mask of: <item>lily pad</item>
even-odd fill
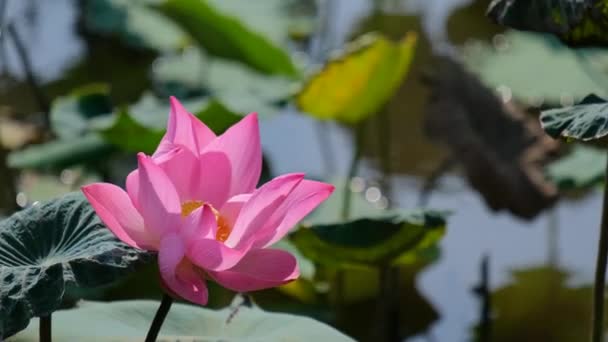
[[[118,241],[114,236],[101,222],[82,194],[78,193],[71,193],[60,198],[28,208],[0,222],[0,336],[7,337],[25,328],[32,317],[48,315],[59,308],[67,291],[73,288],[80,291],[109,284],[132,271],[136,264],[146,259],[146,255]]]
[[[173,304],[160,332],[159,341],[303,341],[355,341],[336,330],[311,318],[287,314],[266,312],[258,308],[235,303],[230,307],[216,311],[183,304]],[[159,303],[154,301],[120,301],[111,303],[81,302],[77,309],[56,312],[53,317],[53,336],[56,341],[139,341],[145,336]],[[28,329],[8,341],[10,342],[21,342],[38,341],[36,324],[32,324]]]
[[[365,218],[342,223],[302,227],[291,235],[291,240],[305,256],[316,262],[331,266],[362,266],[373,267],[390,264],[394,262],[406,253],[417,253],[435,245],[444,234],[446,222],[444,213],[429,211],[420,211],[395,215],[373,218]]]
[[[296,104],[300,110],[320,119],[330,119],[349,124],[355,124],[378,112],[385,103],[391,98],[406,76],[413,58],[417,39],[416,33],[411,32],[398,42],[394,42],[380,34],[369,33],[362,36],[347,46],[344,52],[327,62],[324,67],[306,81],[296,96]]]
[[[608,46],[608,28],[605,23],[608,19],[608,1],[604,0],[547,0],[541,1],[519,0],[494,0],[490,5],[487,12],[488,16],[500,24],[517,29],[551,33],[555,34],[565,43],[572,46]]]
[[[570,152],[565,156],[547,165],[546,172],[550,180],[556,184],[561,191],[578,190],[586,189],[595,185],[604,180],[607,157],[606,151],[585,145],[575,144]]]
[[[195,41],[208,53],[216,56],[241,62],[261,72],[271,74],[281,74],[291,76],[297,76],[298,72],[291,60],[289,54],[270,40],[247,27],[237,18],[219,10],[205,0],[166,0],[157,6],[161,12],[166,15],[192,36]]]
[[[572,106],[548,110],[542,112],[540,119],[543,129],[551,136],[555,138],[564,138],[586,142],[595,141],[602,139],[608,134],[608,102],[594,95],[589,95],[579,104]]]

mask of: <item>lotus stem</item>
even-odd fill
[[[145,342],[154,342],[156,341],[161,328],[168,313],[172,305],[173,301],[172,297],[165,293],[163,296],[161,303],[156,313],[152,323],[146,337]]]
[[[51,315],[50,313],[48,316],[43,316],[39,317],[39,341],[42,342],[52,342]]]
[[[604,192],[599,244],[597,258],[593,299],[592,333],[592,342],[602,342],[604,333],[604,313],[605,291],[606,269],[608,258],[608,190],[604,184]],[[606,168],[606,174],[605,179],[608,179],[608,162]]]
[[[343,199],[342,214],[341,216],[343,220],[347,220],[350,216],[351,202],[351,196],[350,183],[352,179],[357,174],[362,154],[363,142],[363,134],[364,128],[363,124],[358,124],[355,129],[355,148],[352,160],[351,161],[347,178],[346,178],[343,191],[344,191]]]

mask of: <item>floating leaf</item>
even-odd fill
[[[109,87],[104,84],[93,84],[75,89],[70,95],[56,98],[53,102],[50,115],[52,128],[59,138],[64,139],[68,139],[78,137],[87,132],[89,124],[89,120],[99,116],[110,114],[112,111],[112,105],[109,96]]]
[[[594,95],[589,95],[580,103],[576,105],[567,107],[553,109],[542,112],[540,119],[542,127],[549,135],[555,138],[564,138],[578,140],[585,142],[595,141],[599,140],[608,135],[608,102]]]
[[[182,28],[189,33],[196,42],[210,54],[241,62],[261,72],[272,74],[281,74],[291,76],[296,76],[298,72],[287,53],[268,39],[245,26],[241,21],[234,17],[219,11],[204,0],[165,0],[158,6],[159,10],[173,20]]]
[[[173,22],[161,14],[148,7],[155,0],[89,0],[84,3],[84,24],[86,28],[94,32],[116,35],[128,44],[135,47],[152,49],[160,51],[172,51],[184,46],[188,40],[187,35]]]
[[[266,312],[256,307],[234,304],[230,307],[216,311],[200,307],[181,304],[173,304],[160,332],[159,341],[303,341],[354,341],[333,328],[310,318],[287,314]],[[53,316],[53,338],[59,341],[125,341],[138,340],[145,336],[159,303],[154,301],[121,301],[112,303],[81,302],[77,309],[56,312]],[[7,342],[21,342],[38,341],[37,326],[35,322],[26,330]]]
[[[528,105],[536,107],[543,105],[558,105],[566,101],[578,101],[590,93],[606,95],[608,87],[608,75],[604,72],[608,67],[608,51],[596,49],[574,50],[562,45],[554,36],[510,30],[495,38],[496,44],[480,42],[466,44],[463,52],[465,65],[488,86],[498,90]]]
[[[494,0],[490,5],[487,12],[488,16],[500,24],[517,29],[551,33],[555,34],[565,43],[572,46],[608,46],[608,28],[606,24],[608,17],[608,1],[604,0],[545,0],[541,1],[519,0]]]
[[[303,227],[292,234],[291,240],[306,257],[323,264],[334,266],[338,265],[349,266],[377,266],[393,262],[400,256],[404,254],[423,250],[435,244],[444,234],[446,221],[442,213],[428,211],[421,211],[379,218],[367,219],[358,219],[351,222]]]
[[[86,289],[109,284],[132,271],[135,264],[145,259],[145,255],[117,240],[114,236],[101,222],[82,194],[78,193],[71,193],[60,198],[28,208],[0,222],[0,336],[9,336],[26,327],[32,317],[49,315],[60,307],[64,295],[69,288]]]
[[[547,165],[546,170],[548,177],[563,191],[585,189],[594,186],[603,180],[606,166],[606,151],[583,145],[575,144],[570,152],[565,156]]]
[[[348,46],[342,54],[328,61],[324,67],[307,81],[296,96],[296,105],[303,111],[319,119],[330,119],[349,124],[354,124],[378,112],[381,108],[391,97],[401,84],[408,71],[413,58],[417,39],[416,34],[412,32],[407,34],[400,42],[394,42],[378,34],[370,33],[362,36]]]
[[[22,150],[12,151],[8,157],[8,163],[12,168],[25,169],[33,169],[62,168],[78,164],[90,162],[97,162],[116,150],[113,146],[106,142],[99,136],[93,132],[86,135],[69,139],[63,139],[51,141],[43,144],[31,145]]]
[[[429,79],[432,90],[425,125],[425,130],[430,138],[445,145],[455,159],[463,165],[469,182],[483,197],[490,208],[494,210],[507,210],[520,217],[529,219],[534,217],[546,208],[551,207],[557,198],[557,188],[546,179],[542,166],[549,162],[551,155],[558,149],[558,143],[544,134],[538,123],[537,119],[530,116],[512,102],[504,103],[499,99],[475,77],[464,70],[461,65],[449,59],[442,59],[440,63],[436,76]]]

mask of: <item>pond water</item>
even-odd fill
[[[417,280],[418,287],[441,315],[426,336],[413,337],[410,341],[470,341],[472,328],[479,320],[479,298],[472,292],[480,277],[480,262],[486,254],[490,261],[490,285],[494,290],[514,281],[510,271],[550,264],[572,273],[566,284],[576,287],[592,282],[600,217],[601,197],[599,189],[576,200],[563,199],[554,209],[529,222],[520,220],[506,213],[494,213],[488,209],[480,196],[458,175],[451,174],[442,178],[428,205],[433,208],[453,210],[446,235],[441,244],[441,259],[422,272]],[[294,171],[304,171],[313,176],[346,175],[349,161],[353,152],[351,132],[334,124],[321,124],[291,110],[261,122],[263,147],[276,174]],[[417,67],[404,86],[398,101],[390,106],[392,171],[390,206],[404,208],[416,208],[421,181],[440,161],[445,152],[425,139],[420,126],[424,112],[426,90],[415,85],[419,71]],[[85,45],[75,33],[73,27],[76,20],[74,2],[69,0],[39,1],[10,1],[9,17],[26,18],[17,20],[33,59],[34,70],[40,79],[47,82],[56,80],[69,67],[85,55]],[[404,13],[414,10],[426,15],[425,20],[408,14],[372,15],[372,6],[367,0],[329,1],[332,20],[320,45],[335,48],[355,33],[375,27],[396,36],[409,29],[420,30],[424,28],[433,42],[434,50],[443,50],[450,37],[445,20],[454,7],[468,1],[385,1],[384,7]],[[361,176],[369,182],[379,182],[373,149],[368,147]],[[18,79],[23,76],[13,48],[8,46],[8,62],[1,61]],[[414,63],[422,65],[432,49],[427,39],[422,45]],[[472,24],[470,36],[488,38],[485,31],[477,35],[477,24]],[[326,132],[327,141],[318,139],[320,133]],[[544,320],[540,317],[533,323],[542,326]],[[459,30],[466,32],[466,21]],[[330,153],[330,163],[323,153]]]

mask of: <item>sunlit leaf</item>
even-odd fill
[[[216,311],[197,306],[173,304],[160,332],[159,341],[303,341],[329,341],[344,342],[353,340],[336,330],[311,318],[287,314],[266,312],[256,307],[234,304],[230,307]],[[159,303],[154,301],[121,301],[112,303],[81,302],[77,309],[56,312],[53,316],[53,339],[60,341],[123,341],[140,340],[145,336]],[[38,341],[37,324],[34,321],[28,329],[8,341],[10,342],[21,342]]]
[[[0,336],[9,336],[26,327],[31,317],[47,315],[58,309],[66,292],[71,288],[82,289],[92,288],[109,284],[132,271],[136,263],[141,262],[145,255],[119,241],[101,222],[82,194],[73,193],[51,201],[28,208],[0,222]]]
[[[310,78],[302,87],[296,97],[296,103],[299,109],[319,119],[330,119],[350,124],[354,124],[378,112],[381,108],[390,98],[401,84],[409,69],[414,54],[417,37],[415,33],[409,33],[400,42],[394,42],[378,34],[371,33],[362,36],[347,46],[343,53],[328,61],[324,67]]]
[[[488,9],[488,16],[500,24],[518,29],[552,33],[556,35],[567,44],[574,46],[606,46],[608,42],[608,27],[606,23],[608,19],[608,1],[602,0],[538,0],[534,1],[526,0],[493,0]]]
[[[280,74],[292,76],[296,76],[298,72],[287,53],[268,39],[247,27],[238,19],[215,8],[207,0],[165,0],[158,6],[159,10],[173,20],[182,28],[190,34],[194,40],[210,54],[217,56],[242,62],[259,71],[270,74]]]
[[[584,142],[588,142],[602,140],[608,133],[608,102],[594,95],[590,95],[577,105],[543,111],[540,117],[541,124],[544,130],[551,136],[555,138],[563,138],[577,140]]]
[[[565,156],[549,164],[546,168],[547,173],[552,182],[556,183],[559,189],[563,191],[585,189],[595,185],[603,180],[606,166],[606,151],[585,145],[575,144],[570,152]]]
[[[291,240],[305,256],[317,262],[332,266],[377,266],[393,263],[397,258],[405,253],[421,251],[437,243],[444,233],[446,222],[443,213],[429,211],[415,212],[370,219],[358,219],[351,222],[303,227],[292,234]]]

